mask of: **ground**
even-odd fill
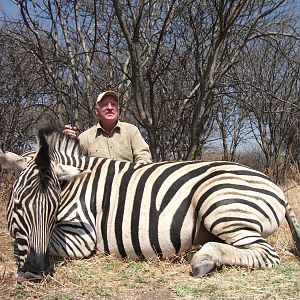
[[[186,261],[179,259],[179,262],[153,260],[145,262],[130,260],[119,260],[98,254],[88,259],[59,261],[55,262],[55,273],[41,283],[33,283],[25,282],[17,285],[15,278],[16,266],[11,246],[11,241],[6,228],[7,224],[5,215],[7,194],[9,188],[7,184],[2,182],[0,186],[0,299],[5,300],[12,299],[25,300],[34,299],[55,300],[120,299],[139,299],[143,300],[158,299],[231,299],[256,300],[269,299],[279,300],[286,299],[300,299],[300,260],[292,250],[291,236],[286,221],[281,227],[269,240],[281,256],[282,262],[277,268],[270,270],[255,270],[233,267],[225,267],[201,279],[196,279],[190,276],[190,266]],[[300,186],[296,186],[285,191],[289,201],[293,206],[300,221]]]

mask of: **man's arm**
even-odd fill
[[[131,142],[134,161],[134,162],[138,163],[147,164],[152,163],[152,158],[150,150],[148,144],[146,143],[137,127],[135,127],[135,129],[132,135]]]

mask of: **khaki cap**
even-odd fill
[[[101,93],[100,93],[97,98],[96,102],[96,106],[105,96],[113,96],[115,98],[118,103],[119,99],[119,98],[117,93],[113,91],[106,91]]]

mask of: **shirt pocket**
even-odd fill
[[[103,154],[101,153],[100,153],[99,149],[89,149],[88,152],[89,156],[97,157],[101,157],[102,156],[103,158]]]
[[[131,146],[128,142],[123,140],[124,141],[119,141],[119,142],[116,146],[116,158],[122,160],[129,161],[133,161],[133,155]]]

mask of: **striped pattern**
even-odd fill
[[[39,222],[50,231],[53,223],[53,212],[57,211],[56,221],[50,242],[50,253],[65,257],[86,257],[98,250],[107,254],[112,254],[118,257],[129,257],[147,259],[156,255],[162,258],[182,252],[191,246],[201,243],[211,234],[215,237],[215,241],[207,243],[194,255],[192,262],[194,276],[202,276],[214,268],[223,264],[265,268],[274,266],[280,262],[279,256],[273,248],[265,239],[277,230],[285,216],[287,203],[280,188],[263,174],[241,165],[229,162],[167,162],[145,165],[116,161],[107,159],[82,156],[78,145],[73,141],[54,135],[49,135],[46,140],[50,144],[49,153],[51,160],[59,163],[70,164],[83,170],[90,169],[91,173],[73,182],[64,182],[61,186],[61,191],[57,191],[57,178],[52,170],[51,177],[43,191],[37,190],[35,183],[40,186],[35,167],[37,159],[33,161],[15,183],[11,199],[15,198],[14,193],[22,193],[39,201],[43,207],[47,208],[47,214],[32,206],[25,207],[29,214],[35,211],[30,217],[25,219],[17,213],[16,204],[11,200],[8,211],[9,227],[14,238],[19,230],[28,238],[29,227]],[[37,230],[30,237],[39,242],[34,245],[36,252],[45,250],[48,245],[43,237],[47,233]]]
[[[61,190],[59,182],[53,171],[49,165],[45,167],[43,160],[47,160],[41,152],[35,159],[30,158],[26,170],[22,172],[13,185],[9,203],[7,208],[8,226],[11,235],[15,240],[15,251],[19,258],[19,270],[30,268],[32,272],[36,273],[45,272],[49,272],[49,259],[44,255],[47,253],[49,241],[55,224]],[[47,188],[51,185],[51,189]]]
[[[93,233],[89,238],[88,246],[84,253],[92,252],[95,243],[100,251],[110,254],[115,254],[121,257],[132,257],[149,258],[157,254],[163,258],[181,252],[196,242],[200,218],[206,229],[228,243],[239,247],[250,244],[270,235],[278,228],[284,217],[286,204],[282,191],[264,175],[260,173],[236,164],[225,162],[194,162],[160,163],[144,166],[98,158],[89,158],[89,166],[94,171],[83,180],[67,184],[62,191],[62,197],[65,204],[60,207],[58,226],[61,232],[65,231],[65,218],[89,225],[96,234],[97,242]],[[82,253],[83,245],[77,248],[74,244],[71,249],[79,248],[80,253],[73,251],[72,255],[80,257]],[[70,235],[76,244],[79,238],[74,240],[78,227]],[[60,255],[68,256],[71,254],[59,252]],[[66,244],[71,245],[73,241],[69,240]],[[85,232],[90,233],[90,229],[86,228]],[[80,211],[80,217],[74,217]],[[57,250],[58,246],[54,244],[53,248]],[[60,220],[64,223],[60,227]]]

